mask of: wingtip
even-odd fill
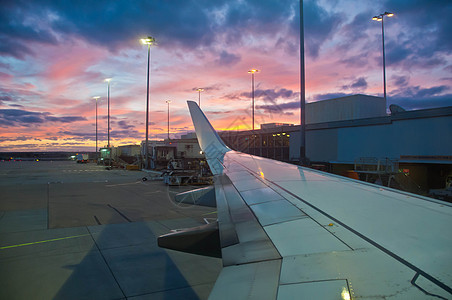
[[[204,114],[201,109],[195,101],[191,101],[187,101],[188,106],[192,119],[195,129],[199,144],[203,152],[205,152],[209,163],[209,159],[215,159],[222,154],[230,150],[224,143],[210,123],[206,116]],[[213,147],[217,150],[213,152],[206,151],[211,148]]]

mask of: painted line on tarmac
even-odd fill
[[[97,216],[94,215],[94,218],[98,225],[102,225],[100,221],[97,217]]]
[[[121,216],[126,220],[129,222],[132,222],[132,220],[130,219],[124,214],[116,208],[110,205],[110,204],[106,205],[114,210]]]
[[[27,246],[31,245],[44,243],[58,241],[68,239],[76,238],[85,236],[89,236],[91,234],[81,234],[83,235],[78,235],[65,237],[53,239],[46,240],[34,242],[20,244],[7,246],[0,247],[0,250],[20,247]]]
[[[215,212],[211,212],[202,214],[204,217],[204,215],[217,214],[217,211],[213,211]]]
[[[116,184],[106,185],[106,187],[122,186],[127,185],[141,184],[141,181],[137,181],[139,182],[126,183]]]

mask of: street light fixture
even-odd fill
[[[381,22],[382,28],[382,49],[383,69],[383,78],[384,92],[384,96],[385,104],[387,99],[386,92],[386,81],[385,62],[385,52],[384,33],[384,18],[385,16],[390,17],[394,16],[394,14],[389,12],[385,12],[381,14],[373,17],[372,20],[376,21]]]
[[[168,122],[167,127],[167,134],[168,140],[170,139],[169,135],[170,129],[169,131],[170,127],[170,106],[171,100],[167,100],[166,102],[168,106],[167,113]]]
[[[145,45],[148,45],[148,50],[147,71],[147,85],[146,106],[146,132],[145,151],[145,168],[149,170],[149,159],[148,143],[149,114],[149,88],[150,66],[150,49],[151,45],[155,45],[155,38],[149,36],[146,38],[141,39],[141,43]]]
[[[200,108],[200,101],[201,97],[200,99],[201,92],[205,91],[204,90],[203,88],[199,88],[195,90],[198,91],[199,94],[198,105]]]
[[[96,109],[96,163],[98,160],[98,100],[100,97],[101,96],[96,96],[92,98],[96,100],[96,107],[95,105]]]

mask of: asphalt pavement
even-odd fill
[[[206,299],[222,267],[220,259],[200,256],[162,249],[157,246],[157,237],[174,229],[198,226],[205,223],[205,218],[216,218],[215,209],[174,203],[174,195],[196,187],[167,187],[162,181],[142,180],[148,174],[141,171],[130,171],[119,169],[108,170],[92,163],[80,164],[70,161],[23,161],[19,162],[0,162],[0,299]]]

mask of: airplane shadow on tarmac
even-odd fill
[[[72,270],[71,275],[61,287],[54,299],[200,299],[206,300],[221,269],[221,259],[201,256],[173,251],[159,248],[157,244],[157,237],[174,229],[191,227],[201,225],[194,218],[186,217],[183,213],[172,219],[133,222],[126,216],[127,212],[122,211],[120,206],[115,205],[114,209],[126,219],[127,223],[86,226],[87,239],[91,238],[91,248],[78,263],[63,266]],[[176,204],[172,203],[169,209],[179,210]],[[173,201],[168,196],[166,201]]]
[[[139,222],[91,226],[85,227],[92,240],[92,247],[79,263],[63,266],[72,270],[72,273],[56,295],[54,299],[189,299],[206,299],[215,281],[221,266],[221,260],[162,249],[157,246],[157,236],[168,232],[168,228],[164,221],[151,221],[147,222]],[[181,222],[190,220],[177,220]]]

